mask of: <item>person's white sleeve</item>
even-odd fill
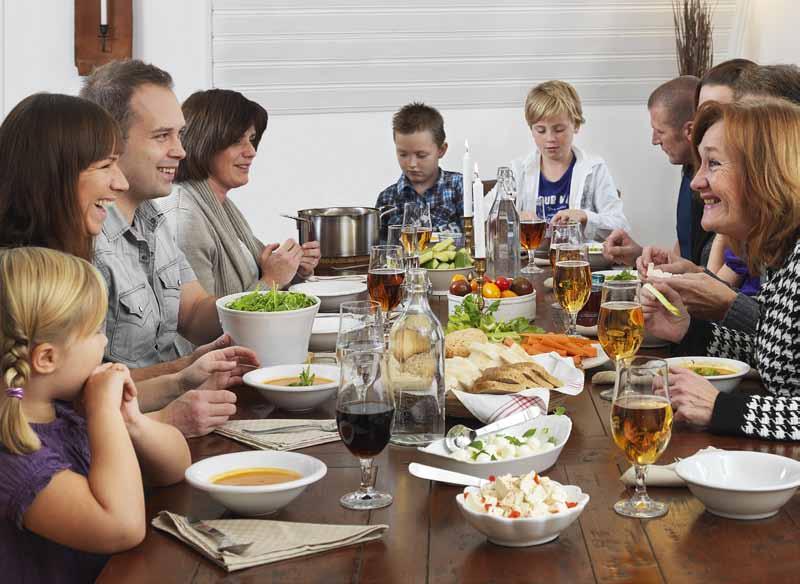
[[[614,229],[621,229],[630,232],[630,227],[623,211],[623,205],[612,177],[605,162],[600,162],[593,170],[585,185],[586,190],[591,189],[590,197],[583,196],[582,201],[591,198],[594,203],[594,210],[586,208],[582,209],[587,213],[587,222],[583,232],[587,241],[604,241]]]

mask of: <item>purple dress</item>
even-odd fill
[[[760,292],[761,288],[760,277],[750,275],[746,264],[732,252],[729,248],[725,248],[724,253],[724,258],[725,264],[738,275],[744,277],[741,285],[739,289],[742,294],[749,296],[755,296]]]
[[[56,420],[46,424],[30,424],[42,442],[42,447],[36,452],[26,455],[11,454],[0,445],[0,509],[4,517],[0,524],[0,578],[3,582],[26,583],[79,583],[94,582],[109,557],[75,550],[41,537],[25,529],[22,517],[39,492],[47,486],[54,475],[66,468],[88,477],[90,454],[85,420],[77,415],[68,404],[56,402]]]

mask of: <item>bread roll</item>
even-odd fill
[[[471,351],[469,347],[471,343],[480,343],[478,344],[488,343],[488,338],[484,332],[479,329],[469,328],[450,333],[445,336],[445,355],[447,358],[456,357],[468,357]]]

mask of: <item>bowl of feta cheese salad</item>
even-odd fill
[[[466,487],[463,493],[456,496],[456,501],[464,517],[471,526],[488,537],[490,542],[503,546],[520,547],[544,544],[553,540],[577,519],[591,498],[578,487],[573,485],[564,485],[532,471],[519,476],[508,475],[492,476],[479,487]]]
[[[563,414],[554,414],[535,418],[503,432],[493,434],[475,441],[466,448],[450,452],[446,448],[443,439],[418,450],[429,458],[426,462],[433,466],[482,478],[492,475],[497,476],[508,474],[518,475],[533,471],[542,472],[554,465],[571,433],[572,423],[569,417]]]

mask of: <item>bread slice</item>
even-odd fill
[[[472,393],[491,394],[512,394],[525,389],[524,385],[513,383],[506,383],[499,381],[483,379],[479,379],[473,387]]]
[[[445,354],[446,358],[457,357],[468,357],[471,353],[469,346],[472,343],[488,343],[488,338],[482,330],[474,328],[469,328],[450,333],[445,336]]]
[[[527,362],[518,363],[508,366],[523,373],[533,385],[529,387],[557,388],[561,386],[562,382],[557,378],[551,375],[542,367],[536,363],[529,361]]]
[[[486,380],[498,381],[506,383],[517,384],[524,387],[529,381],[524,372],[518,369],[508,366],[503,366],[501,367],[492,367],[484,370],[481,379]]]

